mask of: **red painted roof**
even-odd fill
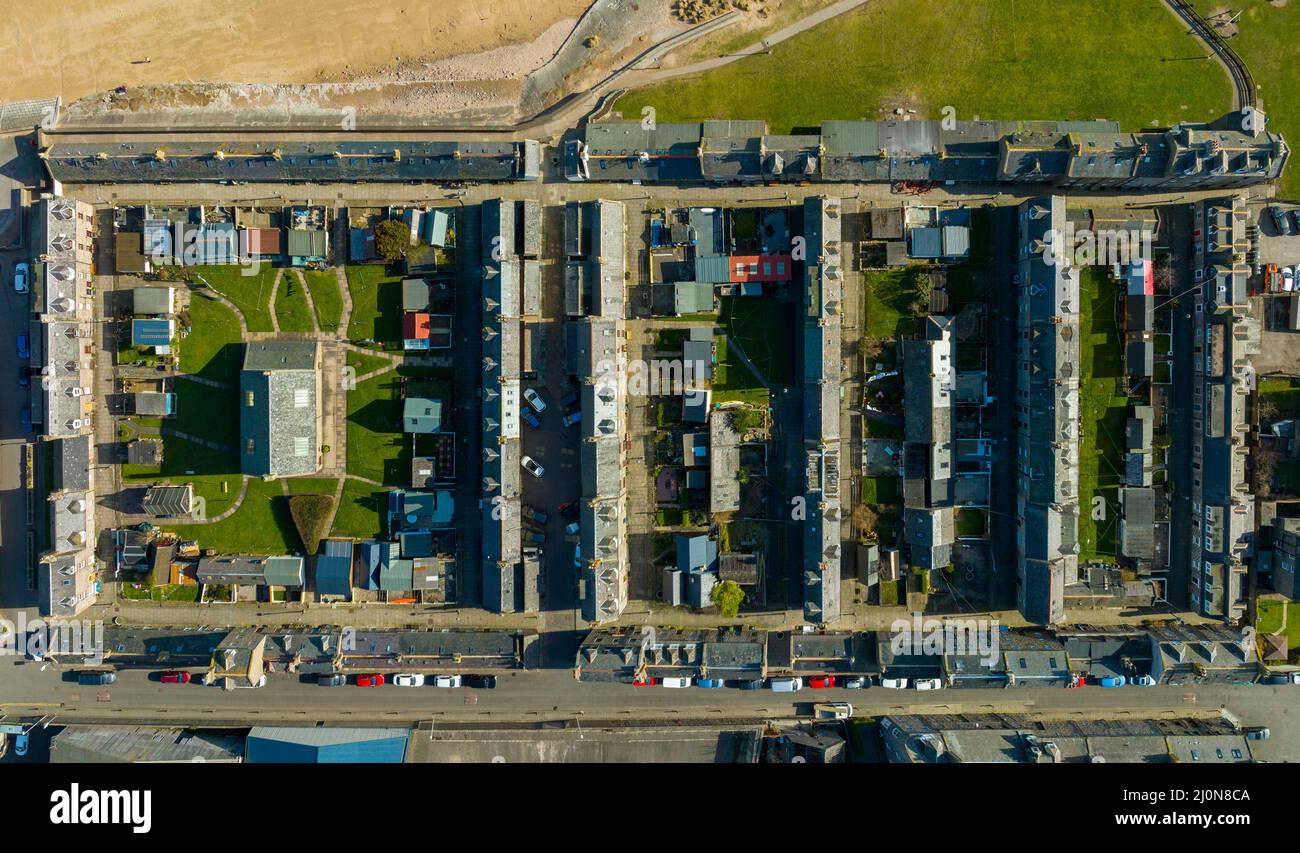
[[[735,283],[758,282],[783,282],[792,280],[792,260],[790,255],[737,256],[728,257],[730,281]]]
[[[415,339],[428,339],[430,335],[430,315],[425,312],[408,312],[403,315],[403,338],[408,340]]]

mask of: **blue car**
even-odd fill
[[[28,334],[19,334],[16,340],[19,358],[26,359],[30,358],[30,342]]]
[[[536,429],[540,428],[541,424],[537,416],[529,409],[526,408],[522,410],[522,415],[524,419],[532,428]]]
[[[724,681],[721,679],[700,678],[696,680],[696,685],[701,688],[711,689],[715,689],[724,687]]]
[[[1105,688],[1113,688],[1125,686],[1127,679],[1123,675],[1112,677],[1102,677],[1098,679],[1098,686]]]

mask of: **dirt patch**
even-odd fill
[[[1237,13],[1228,6],[1214,8],[1206,18],[1222,37],[1230,38],[1238,34],[1238,25],[1233,19]],[[1285,0],[1281,3],[1274,3],[1274,5],[1285,5]]]

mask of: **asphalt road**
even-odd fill
[[[0,472],[0,608],[33,608],[36,602],[35,590],[30,589],[27,553],[27,497],[23,479],[23,447],[32,436],[21,427],[21,409],[27,402],[27,389],[18,384],[19,372],[27,368],[27,361],[19,359],[15,342],[19,333],[29,333],[29,295],[14,293],[12,281],[15,262],[19,262],[21,252],[0,252],[0,401]]]
[[[1259,756],[1269,761],[1300,760],[1299,687],[1269,686],[1042,689],[892,691],[877,687],[864,690],[804,690],[796,694],[777,694],[768,690],[636,688],[625,684],[588,684],[576,682],[568,670],[518,671],[502,674],[496,690],[377,687],[322,687],[285,673],[271,674],[265,688],[230,691],[198,685],[163,685],[152,672],[121,670],[116,683],[106,688],[82,687],[57,666],[0,659],[0,711],[11,719],[48,717],[50,721],[163,722],[191,725],[246,725],[277,722],[400,723],[428,720],[450,723],[531,722],[562,719],[659,721],[677,719],[785,719],[809,715],[813,701],[851,701],[858,715],[925,712],[949,713],[1024,712],[1117,719],[1213,712],[1225,705],[1244,725],[1268,725],[1273,733],[1269,741],[1259,743]]]

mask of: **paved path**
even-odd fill
[[[178,373],[173,375],[175,379],[183,379],[213,388],[227,390],[236,389],[238,386],[234,384],[211,379],[194,374],[186,373]]]
[[[284,268],[278,268],[276,272],[270,291],[267,297],[267,307],[273,331],[276,335],[280,332],[280,328],[276,308],[276,300],[280,283],[284,272]]]
[[[340,265],[334,267],[342,299],[343,309],[339,324],[339,335],[345,339],[348,335],[348,330],[353,309],[353,304],[344,268]]]

